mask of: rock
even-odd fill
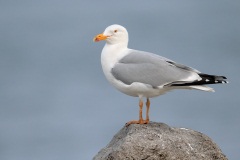
[[[190,129],[170,127],[163,123],[150,122],[149,124],[143,125],[133,124],[127,127],[125,126],[114,136],[110,143],[97,154],[92,160],[227,160],[226,156],[222,152],[218,146],[207,136],[199,132]]]

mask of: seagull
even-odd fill
[[[118,90],[130,96],[139,97],[139,120],[133,120],[126,123],[127,126],[131,124],[145,124],[149,123],[150,98],[159,96],[175,89],[193,89],[211,92],[214,92],[213,88],[206,86],[207,84],[228,83],[226,80],[227,78],[223,76],[220,76],[205,74],[195,69],[171,60],[153,53],[131,49],[128,48],[128,32],[123,26],[115,24],[107,27],[103,33],[95,36],[93,40],[95,43],[103,40],[107,41],[101,53],[101,62],[102,68],[107,80]],[[144,120],[142,115],[143,103],[143,98],[146,98],[146,119]]]

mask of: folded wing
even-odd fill
[[[180,84],[189,83],[203,79],[199,75],[200,72],[190,67],[185,66],[181,64],[178,64],[173,61],[168,59],[151,53],[133,50],[131,50],[129,54],[122,58],[112,69],[112,73],[114,77],[124,83],[129,85],[135,82],[138,82],[150,85],[154,87],[162,86],[171,84]]]

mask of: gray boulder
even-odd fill
[[[105,148],[101,149],[97,155],[92,160],[227,160],[226,156],[222,152],[218,146],[208,137],[201,133],[190,129],[170,127],[163,123],[150,122],[149,124],[143,125],[133,124],[129,126],[125,126],[115,135],[111,141]]]

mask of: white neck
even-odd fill
[[[121,43],[115,44],[110,44],[106,43],[102,51],[101,56],[101,62],[103,71],[107,78],[108,78],[112,77],[109,75],[111,71],[111,70],[115,64],[119,60],[127,54],[129,50],[126,45]]]
[[[125,56],[125,52],[128,48],[126,47],[128,46],[122,43],[114,44],[110,44],[106,43],[102,51],[101,57],[103,61],[104,58],[106,62],[107,59],[107,63],[112,63],[114,64],[118,60],[124,56]]]

